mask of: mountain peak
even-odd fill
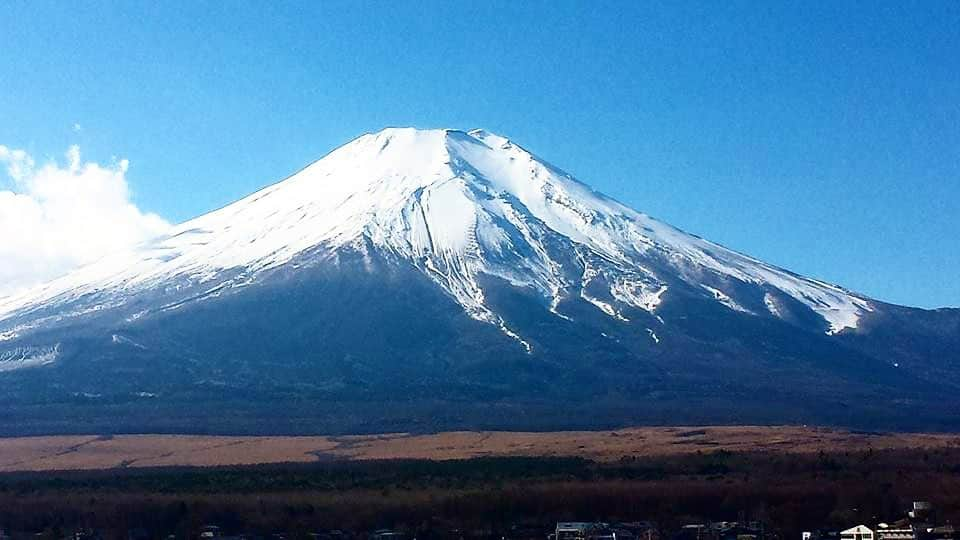
[[[399,144],[417,147],[428,145],[444,144],[448,140],[466,140],[470,139],[480,142],[489,137],[506,140],[505,138],[482,129],[464,130],[453,128],[421,128],[406,126],[404,127],[388,127],[376,132],[368,133],[357,138],[343,146],[348,147],[359,142]]]
[[[220,429],[248,429],[258,417],[271,431],[278,425],[324,430],[334,422],[351,422],[348,429],[424,429],[424,419],[447,418],[458,428],[481,425],[540,428],[577,417],[595,425],[612,421],[735,422],[807,421],[797,413],[814,406],[830,423],[872,415],[881,407],[920,426],[925,418],[954,418],[960,377],[943,351],[957,351],[960,313],[923,312],[875,302],[829,284],[799,276],[676,229],[598,193],[504,137],[482,130],[392,128],[357,138],[290,177],[220,209],[178,225],[161,238],[107,258],[16,298],[0,299],[0,390],[9,418],[55,418],[68,432],[78,429],[62,406],[75,407],[79,396],[104,396],[84,406],[84,419],[96,409],[115,430],[117,411],[138,411],[132,430],[171,429],[170,419],[195,418],[204,431],[226,418],[239,420]]]
[[[331,155],[348,151],[356,158],[356,152],[371,151],[378,155],[383,154],[392,147],[394,151],[402,152],[408,156],[431,156],[439,150],[449,151],[459,145],[482,145],[494,150],[508,150],[514,146],[508,138],[483,129],[473,129],[468,131],[450,128],[436,128],[426,129],[411,127],[389,127],[376,132],[363,135],[331,153]],[[372,155],[365,159],[374,159]]]
[[[482,276],[492,277],[537,294],[555,315],[566,318],[561,305],[572,298],[583,299],[616,320],[628,320],[627,311],[639,309],[652,315],[677,287],[698,294],[740,313],[789,319],[800,304],[820,315],[830,333],[857,326],[861,314],[871,309],[868,302],[835,286],[805,279],[685,233],[597,193],[502,136],[483,130],[388,128],[353,140],[291,177],[228,206],[175,227],[169,234],[131,252],[120,253],[21,297],[0,302],[0,317],[57,299],[77,299],[94,292],[147,290],[177,282],[216,282],[238,273],[251,281],[308,253],[335,254],[344,249],[376,249],[392,255],[420,270],[460,304],[472,317],[499,325],[510,334],[502,318],[487,303]]]

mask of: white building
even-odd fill
[[[859,525],[857,526],[840,532],[840,536],[841,540],[877,540],[874,531],[864,525]]]

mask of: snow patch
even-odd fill
[[[615,283],[611,288],[611,294],[618,300],[626,304],[643,309],[651,313],[655,311],[662,301],[663,294],[667,291],[668,287],[665,285],[655,286],[645,282],[622,280]]]
[[[581,298],[595,306],[609,316],[624,322],[630,321],[625,317],[615,308],[612,305],[589,294],[587,290],[593,280],[600,275],[599,270],[591,266],[585,259],[581,258],[581,264],[583,264],[583,272],[581,278],[581,285],[580,294]]]
[[[120,344],[129,345],[142,350],[146,350],[147,347],[131,339],[121,335],[117,334],[113,334],[111,337],[111,342],[114,344]]]
[[[735,311],[752,314],[753,313],[742,306],[721,290],[706,285],[701,285],[701,287],[710,292],[716,300],[725,306]]]
[[[763,300],[765,305],[770,313],[778,318],[782,318],[782,312],[778,304],[776,299],[769,293],[765,293]]]
[[[0,372],[6,372],[29,368],[44,366],[54,363],[60,355],[60,344],[50,347],[20,347],[7,351],[0,352]]]
[[[651,338],[656,344],[660,344],[660,339],[657,335],[652,329],[648,328],[646,330]]]

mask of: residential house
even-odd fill
[[[883,523],[878,524],[875,532],[877,540],[917,540],[917,536],[908,519],[900,520],[891,524]]]
[[[840,536],[841,540],[877,540],[875,532],[871,529],[864,525],[860,525],[840,532]]]

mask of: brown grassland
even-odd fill
[[[611,462],[626,457],[682,455],[708,451],[779,453],[828,453],[875,450],[960,448],[960,435],[909,433],[866,433],[824,428],[789,426],[722,426],[716,427],[629,428],[609,431],[533,432],[451,432],[419,435],[395,434],[331,437],[316,436],[296,437],[205,436],[185,435],[57,436],[0,439],[0,472],[21,471],[82,470],[140,467],[251,465],[273,463],[301,463],[331,460],[363,460],[408,459],[446,460],[485,457],[578,457],[601,462]]]

